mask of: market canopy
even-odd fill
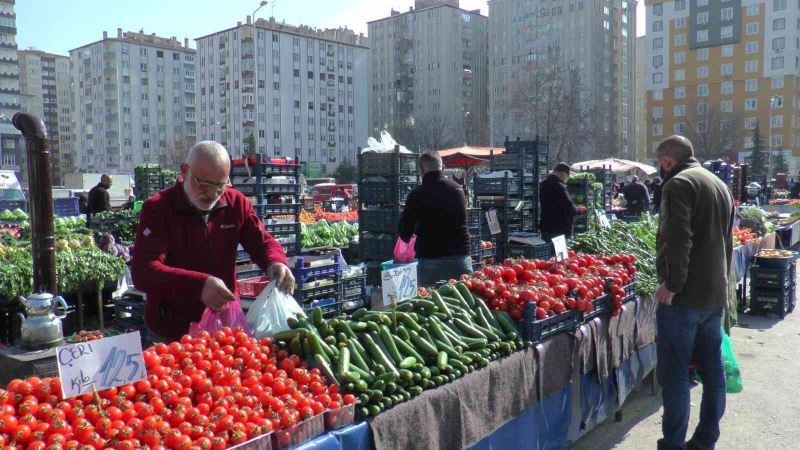
[[[656,168],[650,165],[629,160],[613,158],[608,158],[601,160],[594,160],[576,163],[572,164],[571,168],[574,170],[596,169],[609,168],[615,173],[624,173],[634,171],[640,171],[647,175],[652,175],[658,172]]]
[[[482,164],[488,162],[492,155],[498,155],[504,153],[505,149],[501,147],[476,147],[464,146],[443,150],[439,150],[438,153],[447,167],[467,167]]]

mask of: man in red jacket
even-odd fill
[[[217,142],[205,141],[197,144],[191,149],[185,163],[181,165],[182,181],[149,198],[143,206],[134,249],[131,269],[134,285],[147,294],[146,323],[158,339],[176,340],[188,332],[189,324],[200,319],[206,306],[216,311],[229,302],[238,300],[236,285],[235,263],[238,243],[242,245],[257,265],[285,292],[293,292],[295,281],[290,269],[286,266],[286,256],[279,242],[266,232],[260,219],[245,195],[229,187],[230,160],[226,149]]]

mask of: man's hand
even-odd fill
[[[219,311],[226,304],[231,301],[234,301],[236,297],[226,286],[223,281],[216,277],[209,276],[206,281],[201,294],[201,300],[206,306],[214,311]]]
[[[660,303],[665,305],[670,306],[675,295],[675,294],[667,289],[662,282],[657,289],[655,294],[656,298]]]
[[[267,270],[267,274],[271,280],[274,280],[278,289],[287,294],[293,294],[295,287],[295,279],[290,269],[285,264],[279,263],[272,263]]]

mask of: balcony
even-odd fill
[[[244,36],[241,38],[241,42],[244,43],[253,43],[253,38],[249,36]]]
[[[329,51],[326,53],[328,57],[333,58],[335,55],[335,53],[331,51]]]
[[[0,48],[12,49],[17,50],[18,48],[17,44],[10,43],[0,42]]]
[[[106,136],[106,138],[113,139],[117,139],[118,137],[118,131],[114,130],[107,130],[105,134]]]
[[[327,66],[327,68],[326,68],[328,72],[335,72],[335,66]]]
[[[335,96],[327,96],[328,103],[329,102],[335,102],[336,99]]]
[[[336,127],[334,126],[331,126],[327,127],[327,128],[329,132],[334,132],[336,131]]]
[[[105,66],[103,70],[104,75],[108,75],[110,76],[115,74],[116,72],[116,67],[112,66]]]
[[[241,55],[242,59],[254,59],[254,53],[252,52],[243,52]]]
[[[328,111],[327,115],[330,117],[335,117],[335,111]]]
[[[13,94],[18,95],[20,94],[20,90],[19,89],[11,88],[4,88],[0,87],[0,93],[9,94]]]
[[[103,54],[103,57],[106,58],[115,58],[116,56],[116,52],[112,50],[105,50]]]

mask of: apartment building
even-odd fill
[[[20,50],[18,54],[20,71],[21,109],[35,114],[43,120],[47,128],[52,156],[54,185],[62,185],[63,174],[73,172],[73,160],[71,126],[72,103],[73,99],[70,82],[70,60],[68,56],[52,54],[36,50]]]
[[[644,161],[648,158],[647,141],[647,128],[648,124],[647,115],[647,107],[645,91],[645,79],[646,69],[642,63],[645,59],[646,36],[640,36],[636,38],[635,59],[635,85],[634,108],[632,116],[635,126],[634,137],[635,135],[634,157],[633,159],[637,161]]]
[[[552,144],[559,148],[563,139],[570,157],[603,157],[613,155],[632,157],[634,150],[635,73],[636,0],[567,0],[556,2],[505,0],[489,1],[489,39],[491,144],[500,146],[507,137],[532,138],[535,134],[549,135]],[[575,101],[581,105],[580,120],[564,120],[558,117],[556,108],[550,104],[537,104],[539,99],[529,99],[526,104],[520,104],[521,83],[535,84],[550,76],[543,73],[550,66],[554,72],[579,79],[565,81],[569,99],[562,97],[550,100],[565,109],[564,103]],[[557,95],[545,88],[540,98]]]
[[[114,38],[103,32],[103,39],[70,51],[72,88],[74,93],[74,166],[77,171],[98,172],[132,173],[136,165],[147,163],[175,164],[180,161],[188,146],[193,145],[196,138],[195,51],[189,47],[188,38],[181,43],[175,37],[164,38],[142,32],[126,32],[119,28]]]
[[[17,54],[16,33],[16,16],[14,10],[15,0],[0,0],[0,169],[13,170],[26,178],[24,145],[20,134],[12,124],[13,115],[20,110],[20,101],[19,70]]]
[[[488,145],[488,18],[477,11],[469,11],[459,8],[459,0],[417,0],[414,7],[405,12],[392,10],[390,16],[368,23],[370,42],[370,132],[376,137],[381,130],[388,129],[398,134],[397,138],[407,145],[417,145],[423,148],[443,148],[459,145]]]
[[[368,51],[366,38],[345,28],[321,30],[302,25],[293,26],[270,19],[253,22],[249,16],[246,23],[196,39],[199,59],[199,127],[202,138],[218,140],[235,156],[257,152],[274,157],[292,157],[309,164],[315,172],[330,173],[345,160],[355,164],[357,147],[366,146],[368,112],[367,93]]]
[[[764,145],[770,145],[774,151],[789,150],[796,155],[800,154],[800,108],[798,71],[800,67],[800,5],[794,0],[684,0],[664,1],[646,0],[647,34],[646,55],[647,134],[648,151],[652,156],[659,141],[673,133],[685,135],[693,141],[697,153],[703,158],[731,157],[751,147],[754,129],[758,122]]]

